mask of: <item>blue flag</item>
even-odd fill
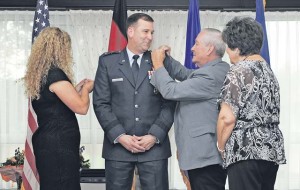
[[[189,3],[188,18],[187,23],[186,42],[186,46],[185,61],[184,65],[188,68],[194,69],[196,68],[195,64],[192,63],[192,59],[193,55],[191,51],[191,49],[193,46],[196,38],[201,29],[200,24],[199,9],[198,0],[190,0]]]
[[[36,38],[42,30],[46,27],[50,26],[49,19],[48,1],[46,0],[37,0],[37,2],[35,14],[33,23],[32,40],[32,44]]]
[[[264,9],[263,0],[256,0],[256,21],[260,23],[263,29],[263,44],[261,50],[261,56],[265,59],[268,64],[270,64],[269,50],[268,43],[266,28],[265,21]]]

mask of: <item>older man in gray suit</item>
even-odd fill
[[[153,26],[153,20],[149,15],[141,13],[136,13],[127,18],[127,30],[128,42],[127,46],[124,50],[119,52],[105,53],[99,58],[99,64],[95,79],[93,98],[94,111],[104,132],[104,136],[103,151],[102,155],[105,160],[106,190],[130,190],[132,184],[134,167],[137,167],[141,184],[143,190],[168,190],[168,159],[171,155],[170,144],[168,136],[168,132],[173,124],[173,118],[176,102],[165,100],[150,83],[149,75],[152,71],[151,55],[148,49],[152,43],[154,29]]]
[[[151,82],[166,99],[178,101],[175,113],[175,136],[178,153],[179,166],[183,170],[187,170],[191,185],[193,190],[225,190],[226,172],[222,167],[222,160],[217,149],[216,142],[216,131],[218,112],[217,101],[225,76],[229,69],[229,65],[221,60],[225,51],[225,45],[221,37],[221,32],[215,29],[208,28],[203,30],[198,35],[192,48],[193,56],[192,60],[199,68],[195,70],[190,70],[186,68],[169,56],[165,57],[165,52],[169,48],[163,46],[159,49],[152,51],[152,61],[155,69],[155,73],[152,77]],[[177,82],[170,77],[174,77],[181,82]]]

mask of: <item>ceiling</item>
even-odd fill
[[[103,10],[112,9],[114,4],[114,0],[48,0],[48,4],[51,9],[61,10],[76,9],[94,9],[98,10],[101,9]],[[178,10],[186,10],[188,7],[189,0],[127,0],[128,10],[134,10],[138,9],[147,10],[169,10],[173,9]],[[199,0],[200,8],[202,10],[215,10],[231,11],[255,10],[255,0]],[[267,0],[266,9],[268,11],[284,11],[295,10],[300,11],[300,0]],[[36,0],[0,0],[0,9],[5,10],[28,10],[35,9],[36,4]]]

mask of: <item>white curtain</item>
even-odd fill
[[[268,38],[269,42],[271,65],[279,81],[281,89],[281,122],[280,126],[285,138],[285,147],[288,164],[280,166],[276,183],[276,189],[284,190],[293,189],[300,189],[300,128],[297,123],[300,113],[299,109],[300,105],[300,57],[300,12],[266,12]],[[17,80],[23,77],[31,45],[32,22],[34,11],[0,11],[0,120],[0,162],[4,162],[8,156],[14,156],[14,151],[17,147],[24,148],[27,124],[27,101],[22,83]],[[77,81],[87,77],[93,79],[97,68],[99,55],[107,50],[112,15],[112,11],[82,11],[50,11],[50,18],[51,26],[56,26],[62,28],[70,34],[72,39],[75,74]],[[181,62],[184,60],[187,11],[144,11],[153,17],[155,21],[155,33],[152,48],[155,48],[162,44],[169,44],[172,48],[171,55]],[[81,144],[87,146],[83,156],[91,160],[92,168],[104,168],[104,161],[101,157],[103,133],[95,117],[91,106],[87,116],[78,116],[81,134]],[[255,16],[254,12],[234,12],[200,11],[201,28],[212,27],[222,30],[228,21],[235,16]],[[172,148],[173,156],[169,159],[170,188],[185,189],[180,176],[177,164],[173,130],[169,134],[172,141]],[[6,183],[0,180],[0,189],[10,188],[15,185],[11,183]],[[128,11],[128,15],[138,11]],[[228,55],[223,58],[228,61]]]

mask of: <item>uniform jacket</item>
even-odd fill
[[[109,160],[126,161],[148,161],[165,159],[171,156],[170,144],[169,140],[168,133],[173,123],[173,116],[176,102],[164,100],[161,95],[150,83],[148,72],[152,70],[151,55],[148,51],[144,53],[142,58],[136,85],[125,48],[122,52],[105,53],[99,57],[99,63],[96,75],[93,96],[93,104],[95,113],[100,124],[104,132],[104,139],[102,157]],[[120,135],[125,133],[131,135],[135,135],[140,136],[148,134],[152,134],[158,139],[160,143],[155,145],[149,150],[143,153],[133,154],[118,143],[114,145],[114,140]]]
[[[216,146],[216,130],[218,114],[217,99],[219,97],[221,88],[224,82],[225,76],[229,69],[229,65],[220,59],[208,63],[196,70],[191,70],[187,69],[178,62],[168,56],[165,65],[166,69],[163,67],[157,70],[152,77],[151,82],[160,92],[166,99],[178,101],[175,113],[175,118],[174,122],[175,128],[175,136],[178,153],[179,164],[181,169],[185,170],[189,170],[215,164],[222,164],[222,160]],[[167,69],[171,75],[181,82],[174,81],[169,75]]]

